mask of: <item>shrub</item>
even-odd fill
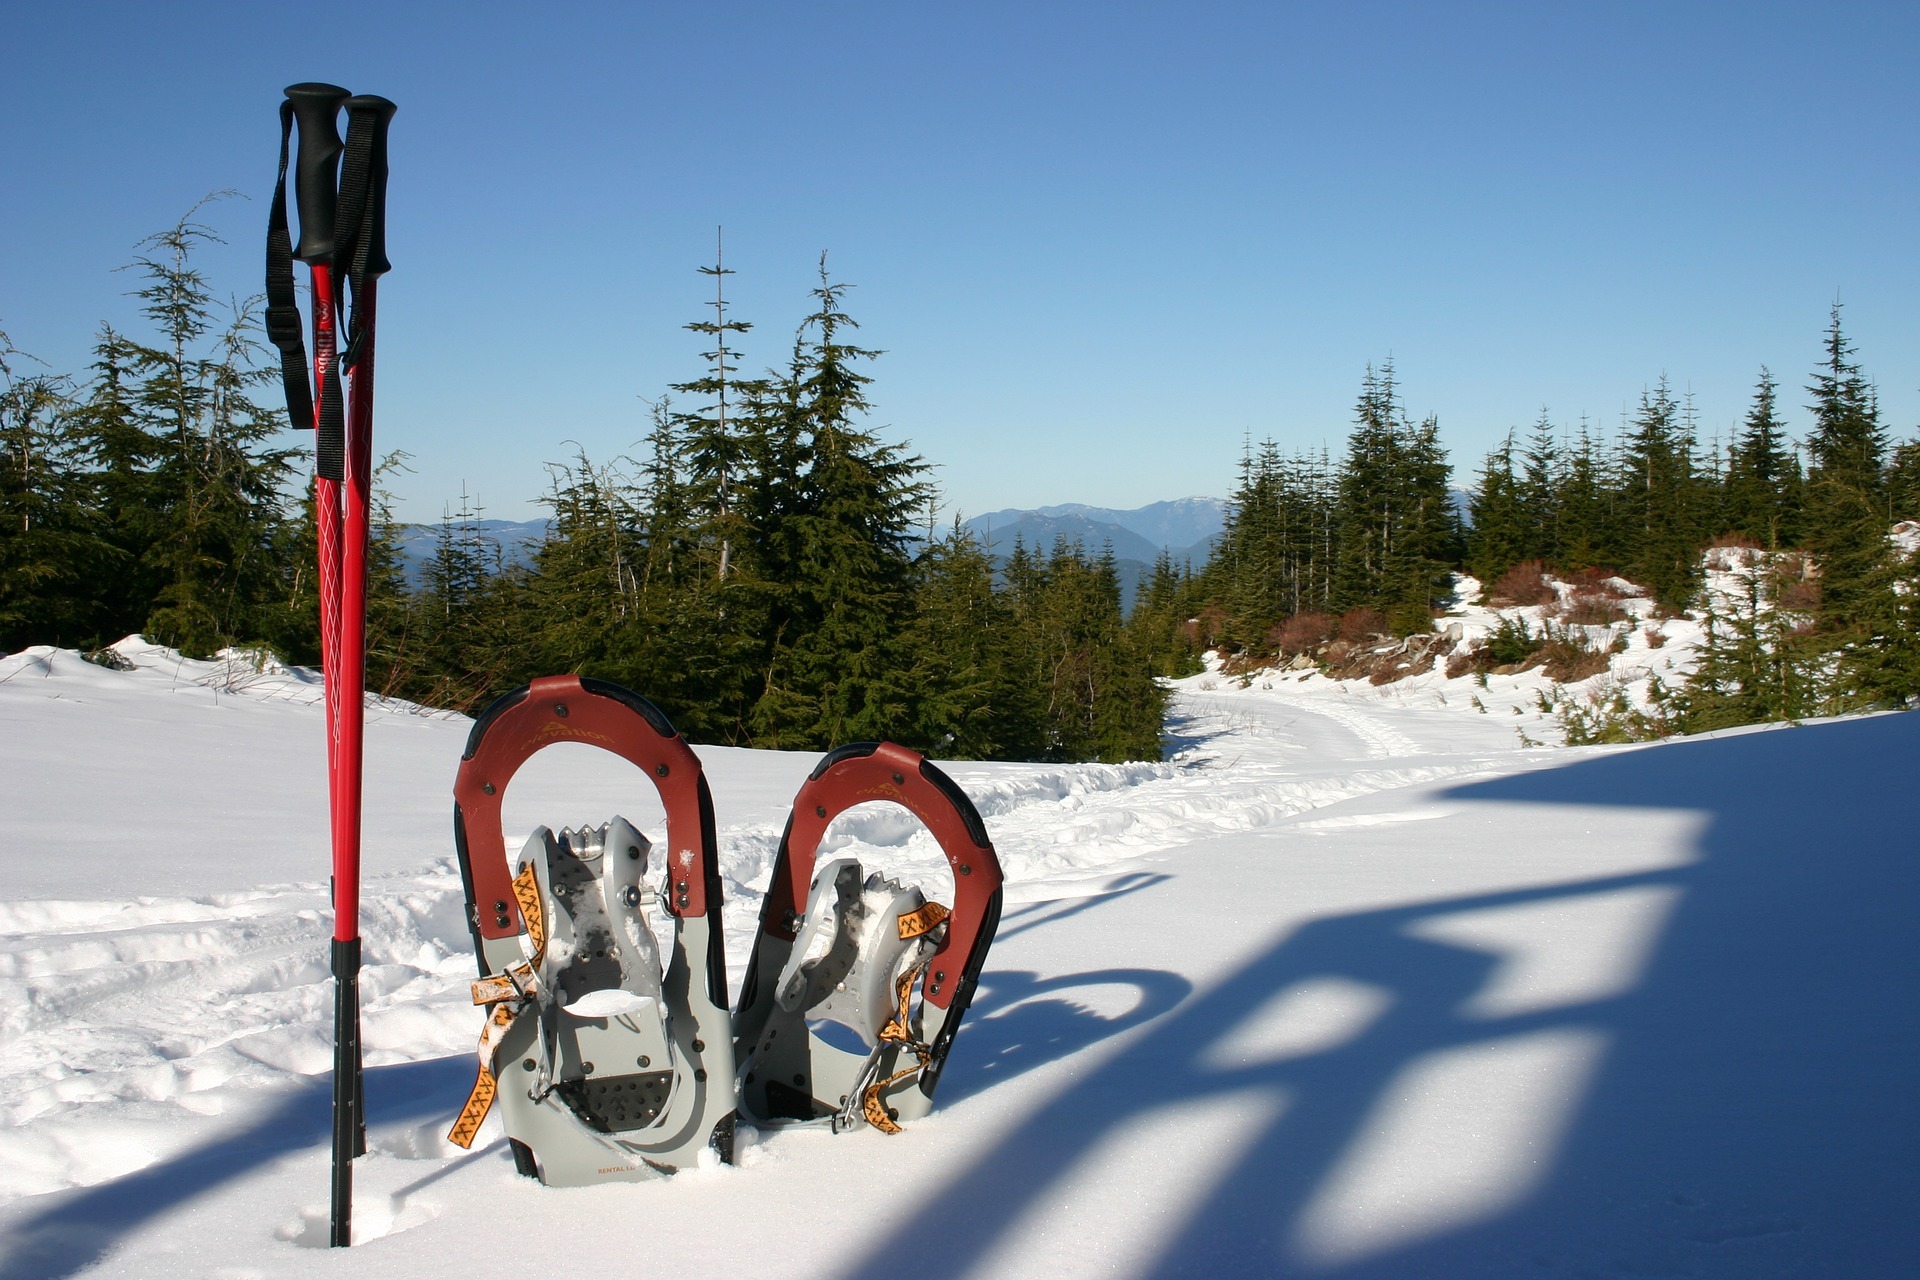
[[[1377,610],[1362,606],[1350,610],[1341,616],[1337,625],[1337,634],[1340,639],[1356,642],[1390,634],[1385,616]]]
[[[1608,655],[1590,644],[1584,631],[1569,629],[1550,633],[1538,650],[1543,662],[1543,673],[1553,680],[1564,683],[1585,679],[1608,670],[1610,663]]]
[[[1334,637],[1337,622],[1326,614],[1309,613],[1292,615],[1270,631],[1267,638],[1277,652],[1286,655],[1305,653]]]
[[[1496,580],[1491,590],[1491,596],[1494,601],[1503,601],[1522,606],[1548,604],[1556,598],[1555,590],[1546,580],[1544,563],[1538,559],[1521,562],[1511,567]]]
[[[1583,588],[1573,592],[1561,614],[1568,623],[1575,625],[1606,625],[1623,619],[1628,616],[1616,593],[1606,590],[1591,590]]]
[[[1525,623],[1516,618],[1503,618],[1499,626],[1488,639],[1481,650],[1492,665],[1511,665],[1523,662],[1541,647],[1542,640],[1532,635]]]
[[[1385,622],[1391,634],[1402,637],[1418,635],[1431,632],[1433,625],[1433,611],[1425,603],[1408,602],[1393,605]]]
[[[1812,613],[1818,610],[1821,599],[1820,585],[1817,579],[1788,579],[1779,584],[1778,607],[1792,613]]]

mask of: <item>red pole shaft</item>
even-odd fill
[[[338,750],[335,783],[334,861],[335,939],[344,942],[358,939],[363,761],[367,560],[370,520],[374,369],[375,279],[369,278],[355,304],[357,316],[364,316],[365,335],[350,377],[347,404],[337,661],[339,688],[337,703]]]
[[[339,739],[337,708],[337,666],[339,659],[342,511],[340,481],[316,476],[315,489],[315,517],[321,653],[325,685],[329,817],[331,826],[338,826],[337,784]],[[324,387],[326,372],[335,359],[337,347],[334,290],[330,266],[315,263],[311,268],[314,321],[314,387]],[[319,403],[316,397],[315,413],[317,427]]]

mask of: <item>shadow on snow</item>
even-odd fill
[[[307,1156],[326,1150],[331,1130],[331,1076],[323,1074],[289,1090],[252,1122],[195,1148],[110,1181],[15,1203],[9,1216],[15,1219],[0,1236],[0,1280],[53,1280],[76,1273],[101,1260],[133,1230],[212,1190],[257,1173],[262,1167],[295,1153]],[[376,1143],[382,1129],[446,1120],[449,1098],[462,1098],[471,1083],[473,1058],[462,1055],[366,1069],[369,1145]],[[497,1144],[496,1158],[509,1160],[504,1144]]]
[[[1155,1276],[1330,1275],[1355,1278],[1521,1275],[1907,1275],[1920,1249],[1916,1065],[1920,887],[1920,715],[1881,717],[1663,745],[1453,788],[1450,799],[1699,811],[1708,817],[1692,866],[1319,919],[1289,935],[1210,989],[1186,1000],[940,1187],[927,1202],[959,1217],[929,1249],[924,1216],[910,1206],[847,1274],[875,1280],[895,1274],[903,1256],[923,1278],[978,1274],[1033,1207],[1059,1203],[1072,1181],[1096,1173],[1096,1148],[1118,1129],[1178,1104],[1272,1097],[1198,1189],[1170,1182],[1162,1189],[1175,1204],[1197,1191],[1197,1206],[1158,1231],[1141,1273]],[[1547,1134],[1512,1202],[1332,1260],[1297,1247],[1303,1216],[1408,1068],[1451,1050],[1518,1044],[1524,1035],[1557,1030],[1606,1046],[1557,1143]],[[1462,1007],[1486,985],[1498,956],[1412,935],[1421,921],[1477,908],[1566,902],[1610,890],[1667,885],[1681,893],[1639,984],[1625,993],[1511,1017],[1468,1017]],[[1353,1039],[1290,1059],[1234,1062],[1221,1048],[1275,992],[1318,978],[1366,983],[1392,994],[1384,1012]],[[994,974],[1005,986],[975,1032],[991,1063],[996,1019],[1006,1044],[1025,1042],[1018,999],[1065,989],[1025,974]],[[1097,1238],[1082,1256],[1051,1256],[1063,1274],[1099,1263]],[[1142,985],[1143,1006],[1177,996],[1166,983]],[[1075,1028],[1078,1016],[1057,1009],[1044,1027]]]

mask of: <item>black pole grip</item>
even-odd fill
[[[299,144],[295,170],[295,186],[301,238],[292,256],[309,264],[329,262],[334,251],[339,156],[343,145],[336,121],[340,107],[352,96],[349,90],[330,84],[311,82],[288,86],[284,94],[292,103],[298,126]]]
[[[388,129],[398,106],[389,99],[376,95],[357,95],[348,99],[345,104],[350,117],[370,116],[371,136],[368,164],[366,207],[361,238],[356,250],[356,258],[363,256],[364,266],[358,266],[358,271],[368,277],[376,277],[391,271],[391,265],[385,253],[385,209],[388,174]]]

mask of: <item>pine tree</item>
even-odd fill
[[[1509,567],[1527,558],[1530,537],[1522,490],[1513,468],[1514,441],[1510,433],[1500,446],[1486,455],[1470,503],[1469,571],[1485,585],[1490,587]]]
[[[1573,572],[1618,563],[1618,554],[1608,550],[1612,520],[1611,495],[1605,482],[1601,448],[1584,418],[1572,447],[1562,451],[1558,483],[1559,567]]]
[[[111,551],[104,571],[92,579],[90,593],[95,603],[94,642],[104,644],[143,629],[165,579],[163,569],[149,553],[162,538],[170,505],[156,466],[168,446],[140,412],[132,379],[133,345],[107,325],[95,340],[90,378],[69,414],[85,455],[85,472],[96,533]],[[297,581],[288,594],[297,597]]]
[[[1565,549],[1561,520],[1561,459],[1547,410],[1543,407],[1530,436],[1523,457],[1523,476],[1520,483],[1521,506],[1527,521],[1527,545],[1519,559],[1537,559],[1557,565],[1563,559]]]
[[[1825,358],[1809,388],[1815,422],[1807,440],[1808,464],[1804,518],[1807,545],[1820,567],[1823,621],[1833,632],[1857,630],[1870,610],[1869,598],[1888,559],[1887,531],[1891,522],[1882,479],[1886,442],[1873,390],[1853,357],[1853,348],[1842,332],[1839,304],[1834,304],[1825,341]]]
[[[715,264],[697,269],[714,281],[713,319],[691,322],[684,327],[713,341],[712,349],[702,354],[709,368],[701,378],[672,386],[674,391],[698,396],[706,400],[695,411],[674,416],[679,433],[679,456],[685,466],[685,495],[695,543],[710,560],[709,569],[714,580],[723,582],[732,574],[737,548],[747,540],[738,492],[747,483],[750,445],[738,411],[742,403],[765,390],[757,380],[741,385],[728,337],[751,332],[751,323],[730,319],[724,293],[725,278],[735,273],[724,266],[724,256],[717,237]]]
[[[1725,521],[1730,530],[1755,540],[1772,551],[1798,542],[1801,477],[1799,465],[1777,412],[1775,382],[1763,366],[1751,406],[1729,451],[1726,485]]]
[[[1663,377],[1653,390],[1644,393],[1621,446],[1617,487],[1622,567],[1630,578],[1647,586],[1661,602],[1673,608],[1684,607],[1694,592],[1698,576],[1697,554],[1706,536],[1702,527],[1703,490],[1694,462],[1695,441]]]
[[[1193,577],[1190,564],[1184,573],[1174,565],[1171,552],[1162,547],[1126,621],[1126,630],[1136,650],[1142,654],[1154,676],[1176,678],[1198,673],[1202,668],[1199,647],[1189,621],[1193,611]]]
[[[1893,450],[1887,471],[1888,510],[1893,521],[1920,521],[1920,438],[1900,444]]]
[[[770,612],[774,644],[751,720],[755,741],[771,747],[819,747],[876,735],[896,710],[878,698],[892,654],[888,643],[909,598],[915,514],[930,496],[924,461],[857,424],[870,408],[858,363],[881,354],[843,340],[857,325],[842,307],[847,286],[831,281],[822,255],[815,311],[801,327],[789,376],[771,406],[782,423],[762,436],[775,451],[804,442],[806,466],[788,509],[772,511],[779,546],[772,549],[782,589]]]
[[[994,758],[1025,735],[1018,716],[1022,702],[1007,660],[1010,614],[1004,599],[994,590],[992,561],[982,544],[956,518],[946,535],[930,540],[914,564],[911,614],[894,641],[895,661],[881,672],[870,701],[890,709],[888,736],[929,753],[968,759]]]
[[[1696,666],[1675,699],[1674,722],[1681,732],[1691,734],[1756,723],[1803,717],[1825,710],[1818,647],[1802,628],[1804,620],[1785,607],[1782,572],[1787,560],[1777,553],[1735,551],[1727,553],[1731,591],[1707,590],[1700,609],[1706,631]]]
[[[1390,361],[1377,373],[1370,365],[1365,374],[1336,496],[1337,549],[1333,580],[1333,606],[1340,611],[1364,606],[1382,610],[1390,603],[1387,573],[1395,535],[1395,473],[1398,465],[1396,432],[1399,409]]]
[[[100,517],[84,472],[85,446],[75,428],[70,389],[64,377],[15,374],[15,363],[29,360],[0,331],[0,654],[35,644],[96,645],[100,612],[91,587],[113,562],[112,548],[95,533]]]
[[[1462,554],[1446,481],[1449,473],[1435,418],[1413,427],[1400,409],[1390,360],[1377,375],[1370,367],[1365,377],[1336,498],[1337,545],[1332,594],[1335,609],[1374,608],[1386,615],[1396,631],[1405,634],[1428,629],[1433,604],[1444,595],[1447,569]]]
[[[158,451],[151,478],[159,516],[157,536],[142,552],[161,580],[144,625],[152,638],[203,655],[224,644],[259,639],[272,625],[262,613],[290,595],[291,536],[282,496],[295,453],[266,443],[278,432],[280,416],[249,399],[249,389],[268,381],[272,372],[255,364],[257,320],[247,304],[227,309],[216,303],[204,275],[191,263],[194,247],[217,238],[206,226],[192,221],[195,208],[171,228],[144,240],[134,265],[145,282],[135,293],[158,335],[154,346],[121,341],[113,357],[131,380],[131,399],[118,402]]]

